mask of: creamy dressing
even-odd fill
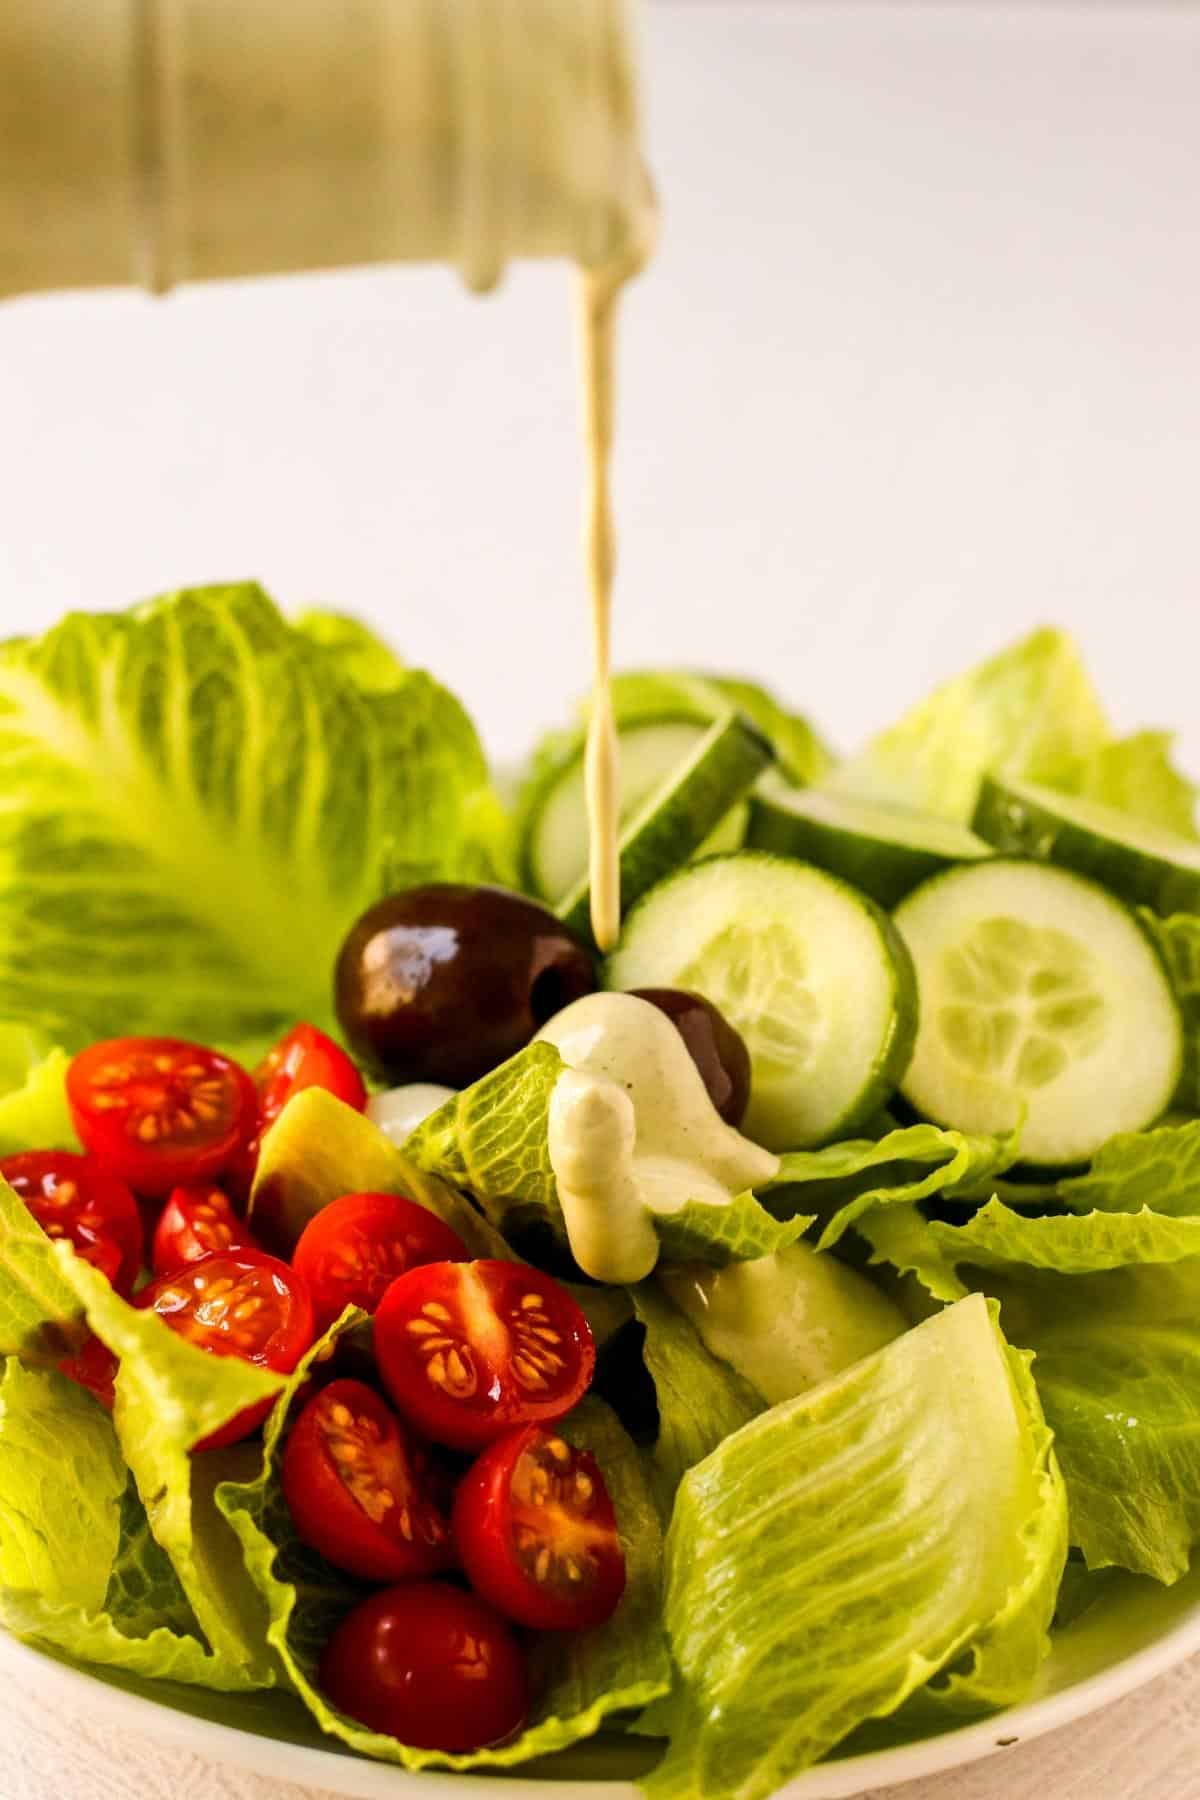
[[[664,1267],[656,1278],[682,1312],[689,1318],[709,1350],[735,1368],[771,1406],[789,1399],[876,1351],[908,1329],[900,1310],[863,1275],[801,1241],[763,1258],[715,1269]]]
[[[581,1268],[595,1279],[616,1284],[640,1280],[655,1266],[659,1251],[654,1216],[676,1212],[692,1201],[721,1205],[779,1172],[779,1158],[749,1141],[721,1119],[677,1028],[659,1009],[627,993],[594,993],[570,1005],[546,1024],[538,1038],[554,1045],[567,1066],[554,1088],[549,1115],[549,1153],[572,1251]]]
[[[366,1115],[394,1144],[401,1145],[421,1123],[448,1100],[454,1098],[456,1090],[434,1083],[408,1083],[371,1096],[366,1106]]]

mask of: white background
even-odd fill
[[[1200,409],[1200,15],[1197,6],[821,6],[713,1],[650,7],[644,29],[649,140],[665,211],[661,255],[628,301],[618,459],[622,550],[616,649],[620,661],[679,660],[768,674],[846,745],[953,667],[1044,619],[1078,629],[1120,721],[1175,723],[1200,768],[1196,706]],[[521,268],[490,301],[470,300],[447,271],[409,270],[194,290],[159,303],[133,294],[25,300],[0,308],[0,626],[28,630],[71,606],[114,606],[179,583],[256,573],[288,604],[320,602],[363,611],[464,695],[498,754],[518,753],[586,682],[573,355],[564,272]]]
[[[1077,629],[1120,720],[1175,722],[1200,769],[1197,680],[1200,381],[1200,8],[828,6],[708,2],[652,8],[645,30],[650,141],[666,214],[662,254],[629,301],[619,469],[623,552],[617,643],[622,661],[682,660],[767,674],[848,743],[954,666],[1043,619]],[[320,602],[362,610],[464,694],[498,754],[516,753],[586,680],[569,317],[561,271],[519,270],[491,303],[470,302],[443,272],[395,272],[184,294],[162,304],[127,295],[14,303],[0,312],[0,628],[26,631],[71,606],[112,606],[181,582],[257,573],[289,604]],[[919,1800],[1196,1800],[1200,1759],[1200,1670],[1190,1669],[1080,1727],[904,1791]],[[52,1710],[24,1683],[4,1693],[0,1800],[304,1800],[298,1789],[218,1769]]]

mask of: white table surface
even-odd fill
[[[666,211],[663,253],[630,300],[619,462],[622,546],[617,652],[625,663],[671,659],[769,674],[849,743],[945,672],[1042,619],[1077,630],[1120,722],[1176,723],[1193,767],[1200,767],[1197,449],[1200,438],[1200,10],[1194,5],[835,6],[707,0],[652,8],[645,31],[651,142]],[[186,293],[161,304],[126,295],[17,302],[0,312],[0,630],[30,630],[71,606],[115,605],[182,582],[257,573],[289,604],[324,602],[363,611],[464,695],[498,755],[513,756],[585,681],[569,324],[558,271],[518,270],[491,305],[470,303],[441,271],[380,273]],[[911,1800],[1175,1800],[1200,1796],[1200,1662],[1103,1714],[965,1772],[909,1785]],[[0,1694],[0,1800],[317,1800],[305,1790],[209,1766],[50,1712],[23,1678]]]

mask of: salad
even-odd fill
[[[805,718],[746,680],[659,670],[615,678],[623,773],[621,941],[602,959],[589,938],[582,718],[538,745],[515,795],[502,796],[462,706],[351,619],[319,612],[288,622],[257,586],[178,591],[123,615],[77,615],[0,655],[0,1623],[62,1658],[147,1680],[260,1696],[260,1717],[300,1705],[340,1745],[408,1768],[507,1769],[606,1733],[638,1748],[650,1799],[756,1800],[820,1758],[943,1730],[1021,1700],[1060,1633],[1127,1576],[1177,1582],[1200,1535],[1200,849],[1192,790],[1161,732],[1116,735],[1071,641],[1044,629],[935,691],[856,753],[839,758]]]

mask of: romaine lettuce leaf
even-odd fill
[[[1080,765],[1108,745],[1111,735],[1104,711],[1073,641],[1059,631],[1042,629],[941,686],[827,778],[829,786],[970,822],[982,774],[993,769],[1052,785],[1075,778]]]
[[[678,1484],[686,1472],[709,1455],[727,1437],[765,1409],[765,1401],[731,1366],[710,1352],[691,1323],[651,1280],[630,1290],[636,1314],[645,1331],[643,1356],[656,1390],[660,1429],[652,1455],[653,1485],[663,1519],[669,1521]]]
[[[29,1149],[56,1148],[76,1151],[81,1148],[72,1123],[66,1101],[65,1078],[70,1059],[62,1049],[53,1049],[45,1057],[33,1062],[13,1085],[0,1094],[0,1156],[6,1157]]]
[[[1055,1201],[1077,1213],[1096,1211],[1134,1213],[1148,1207],[1159,1215],[1200,1217],[1200,1121],[1115,1136],[1100,1149],[1086,1174],[1060,1180],[1053,1189]]]
[[[167,1678],[216,1689],[233,1690],[248,1686],[246,1668],[225,1662],[206,1648],[169,1562],[149,1532],[146,1516],[124,1464],[111,1421],[82,1389],[53,1372],[28,1370],[11,1358],[0,1381],[0,1624],[15,1634],[53,1648],[79,1661],[99,1663],[148,1677]]]
[[[835,1209],[826,1218],[817,1247],[829,1249],[864,1215],[882,1206],[913,1202],[936,1194],[944,1197],[987,1188],[993,1177],[1016,1161],[1018,1133],[997,1137],[973,1137],[925,1123],[893,1130],[878,1140],[849,1140],[815,1151],[790,1152],[781,1157],[779,1173],[763,1190],[788,1189],[788,1206],[803,1201],[807,1184],[817,1184],[811,1191],[826,1201],[835,1200]],[[879,1171],[875,1180],[862,1181]]]
[[[811,1392],[762,1415],[731,1437],[682,1481],[667,1542],[667,1624],[679,1680],[670,1711],[676,1727],[664,1761],[644,1785],[653,1800],[704,1794],[708,1800],[764,1800],[795,1773],[820,1758],[864,1720],[892,1713],[934,1677],[973,1649],[977,1700],[1026,1686],[1047,1646],[1045,1631],[1065,1552],[1062,1496],[1032,1387],[1018,1376],[986,1300],[973,1295]]]
[[[564,1065],[556,1047],[537,1041],[444,1104],[419,1125],[403,1146],[404,1155],[421,1169],[472,1195],[497,1230],[509,1234],[538,1227],[548,1228],[560,1245],[567,1248],[567,1233],[549,1155],[548,1123],[551,1094]],[[654,1222],[665,1260],[719,1264],[761,1256],[798,1239],[813,1221],[808,1216],[776,1221],[748,1190],[724,1204],[695,1200],[670,1213],[657,1213]]]
[[[1169,972],[1184,1024],[1184,1068],[1174,1102],[1184,1111],[1193,1114],[1200,1113],[1200,917],[1181,913],[1162,920],[1147,908],[1138,908],[1144,926],[1156,941]]]
[[[878,1255],[908,1267],[938,1292],[948,1294],[962,1277],[1000,1298],[1009,1336],[1036,1352],[1036,1379],[1068,1489],[1071,1539],[1093,1569],[1116,1565],[1170,1584],[1186,1573],[1191,1547],[1200,1540],[1200,1217],[1170,1217],[1144,1210],[1030,1219],[994,1201],[962,1227],[923,1220],[917,1210],[873,1214],[862,1224]]]
[[[330,1342],[357,1322],[350,1311],[302,1363],[284,1391],[266,1430],[261,1471],[253,1481],[221,1487],[217,1503],[241,1540],[246,1564],[270,1614],[269,1635],[293,1686],[323,1731],[355,1750],[404,1767],[506,1768],[558,1750],[593,1734],[610,1716],[642,1707],[669,1689],[670,1671],[661,1615],[661,1533],[638,1453],[609,1409],[597,1400],[587,1400],[561,1425],[564,1434],[596,1455],[613,1500],[627,1560],[627,1591],[610,1622],[589,1633],[539,1639],[533,1650],[532,1686],[539,1695],[529,1727],[512,1743],[464,1756],[407,1747],[367,1729],[332,1708],[315,1685],[322,1648],[338,1621],[363,1593],[296,1540],[277,1475],[288,1415],[313,1359],[324,1354]]]
[[[52,1243],[8,1183],[0,1179],[0,1357],[16,1356],[28,1365],[54,1367],[81,1344],[86,1334],[79,1297],[63,1272]]]
[[[386,862],[401,856],[430,874],[455,875],[472,853],[471,808],[489,781],[478,739],[459,703],[423,672],[397,670],[385,686],[362,682],[363,644],[327,643],[289,627],[259,587],[243,585],[173,593],[123,615],[71,615],[45,636],[0,645],[0,772],[6,797],[0,821],[0,1016],[27,1019],[69,1049],[111,1034],[160,1030],[210,1041],[264,1039],[301,1016],[332,1026],[330,968],[342,936],[358,913],[381,894]]]
[[[1196,787],[1174,768],[1171,760],[1172,734],[1156,731],[1142,731],[1097,749],[1055,780],[1055,787],[1121,810],[1141,820],[1195,840],[1196,836]]]

